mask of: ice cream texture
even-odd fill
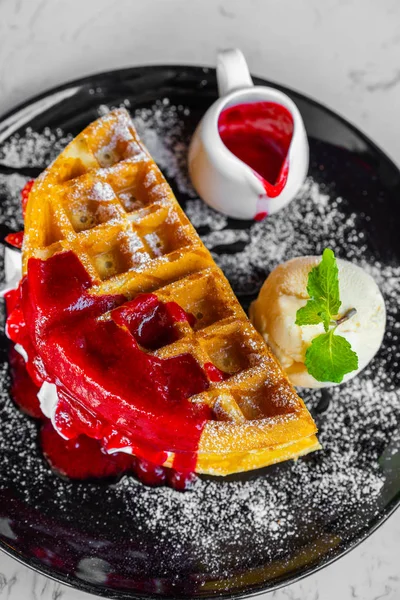
[[[267,278],[256,301],[251,305],[250,316],[253,323],[273,351],[295,386],[313,388],[335,385],[329,382],[320,382],[308,373],[305,363],[306,352],[313,339],[324,332],[323,324],[299,326],[295,324],[297,311],[306,304],[309,298],[307,291],[307,283],[310,270],[321,262],[321,256],[306,256],[292,259],[276,267]],[[362,268],[345,260],[337,259],[339,275],[339,287],[341,303],[338,317],[345,315],[352,309],[356,310],[354,315],[338,325],[336,332],[347,340],[358,357],[358,369],[345,375],[343,382],[347,381],[359,373],[372,359],[381,345],[385,330],[386,314],[384,300],[378,286],[370,275]]]

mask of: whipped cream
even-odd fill
[[[56,410],[59,398],[58,397],[57,388],[56,384],[46,381],[44,381],[41,387],[38,392],[37,396],[39,400],[40,408],[42,412],[46,417],[50,419],[53,426],[59,435],[65,439],[69,439],[56,427],[55,416]]]
[[[5,282],[2,286],[0,290],[0,297],[2,297],[9,291],[17,287],[22,276],[22,268],[21,251],[12,249],[6,246],[4,255]]]

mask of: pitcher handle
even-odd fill
[[[244,55],[238,48],[220,51],[217,56],[217,77],[219,96],[224,96],[229,93],[236,90],[254,86]]]

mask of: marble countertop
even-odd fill
[[[0,0],[0,114],[31,96],[57,84],[95,72],[143,64],[169,63],[214,65],[216,49],[237,45],[244,51],[252,72],[300,91],[337,111],[364,131],[400,165],[399,129],[396,125],[400,120],[400,3],[396,0],[323,0],[162,0]],[[396,512],[379,530],[357,548],[326,569],[268,596],[277,600],[352,600],[398,600],[400,596],[400,571],[398,559],[400,547],[400,511]],[[0,554],[0,600],[82,600],[92,597],[49,580],[21,565],[4,554]]]

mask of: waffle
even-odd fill
[[[59,252],[71,250],[77,255],[92,278],[93,284],[90,293],[95,295],[124,294],[129,301],[140,293],[153,293],[163,302],[173,301],[197,318],[193,327],[187,322],[178,323],[179,340],[151,352],[161,358],[167,358],[185,353],[191,353],[201,365],[211,363],[230,376],[223,381],[212,383],[205,393],[190,397],[190,401],[204,403],[211,407],[212,418],[205,424],[199,443],[196,471],[220,475],[253,469],[298,456],[319,448],[313,419],[262,339],[250,323],[225,278],[180,207],[164,177],[138,137],[127,110],[117,109],[89,125],[38,178],[30,194],[26,212],[23,254],[23,268],[26,273],[28,259],[33,256],[46,259]],[[172,464],[173,457],[171,453],[166,464]]]

